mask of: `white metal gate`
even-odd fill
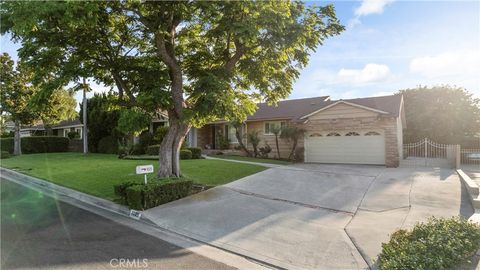
[[[457,153],[458,149],[457,145],[441,144],[434,142],[427,138],[415,143],[403,144],[403,160],[400,162],[401,166],[416,167],[448,167],[452,168],[456,166]]]

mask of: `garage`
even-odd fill
[[[305,136],[305,161],[315,163],[334,163],[357,164],[372,164],[381,165],[385,164],[385,137],[383,131],[379,130],[364,130],[334,131],[316,132],[308,132]]]

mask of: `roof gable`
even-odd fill
[[[324,119],[335,118],[342,118],[363,117],[376,116],[379,114],[389,114],[387,112],[372,108],[357,104],[342,100],[339,100],[311,113],[301,117],[301,119],[310,118],[320,118]]]

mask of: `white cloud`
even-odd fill
[[[360,17],[369,15],[374,14],[382,14],[386,6],[391,3],[395,1],[393,0],[364,0],[360,3],[362,4],[354,10],[355,16],[355,17],[351,19],[348,23],[348,28],[352,28],[357,25],[362,23],[361,22]]]
[[[338,82],[341,82],[354,85],[370,83],[380,82],[384,81],[388,79],[390,75],[390,70],[387,65],[370,63],[365,65],[363,69],[346,69],[342,68],[337,74]]]
[[[428,78],[451,77],[461,78],[476,77],[480,75],[480,51],[476,50],[464,50],[460,51],[446,52],[432,56],[428,56],[418,57],[411,60],[409,68],[412,73],[416,73]]]
[[[364,16],[372,14],[379,14],[383,13],[384,10],[387,5],[393,2],[393,0],[363,0],[361,4],[358,8],[355,9],[355,14],[357,17]]]

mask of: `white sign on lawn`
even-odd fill
[[[155,172],[154,171],[154,169],[153,165],[141,165],[136,167],[136,174],[144,174],[145,185],[146,183],[147,185],[147,178],[146,174]]]

